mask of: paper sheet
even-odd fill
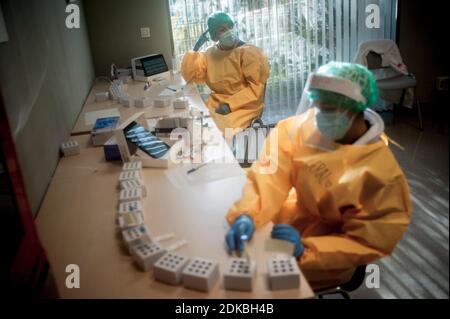
[[[108,109],[97,111],[89,112],[85,113],[85,125],[94,125],[97,119],[101,118],[112,117],[120,116],[119,110],[116,108],[111,108],[113,109]]]
[[[245,177],[245,176],[241,168],[237,165],[232,165],[224,163],[209,163],[190,174],[186,174],[189,170],[200,167],[201,164],[179,164],[172,168],[165,171],[165,174],[173,186],[180,189],[202,185],[230,178],[241,177]]]

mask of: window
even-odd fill
[[[266,103],[264,118],[272,123],[295,114],[302,92],[309,73],[318,67],[332,60],[352,62],[360,42],[380,38],[395,39],[396,29],[397,0],[232,0],[169,0],[175,54],[179,59],[188,50],[192,48],[198,37],[206,28],[207,17],[214,11],[226,11],[237,21],[236,27],[241,39],[262,48],[268,57],[271,68],[271,76],[268,82],[265,99]],[[381,25],[380,29],[367,29],[366,24],[366,7],[371,4],[376,4],[380,9]]]

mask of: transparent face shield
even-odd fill
[[[304,89],[300,103],[297,110],[297,115],[300,115],[306,112],[315,106],[313,102],[310,101],[308,92],[309,93],[311,89],[316,89],[336,93],[347,97],[358,102],[363,103],[367,102],[366,98],[362,94],[360,86],[346,79],[337,77],[333,77],[315,74],[313,72],[309,77]]]
[[[351,112],[342,107],[330,104],[323,104],[318,101],[311,101],[309,95],[310,90],[315,89],[339,94],[361,103],[366,103],[366,99],[362,94],[361,89],[358,85],[346,79],[315,74],[311,74],[306,84],[297,112],[296,122],[290,134],[291,138],[300,138],[303,145],[327,151],[335,150],[338,145],[336,141],[343,138],[346,134],[356,118],[356,114],[350,114]]]

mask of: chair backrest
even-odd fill
[[[388,39],[380,39],[376,40],[371,40],[365,41],[360,43],[357,54],[355,57],[355,61],[361,61],[361,57],[360,54],[364,54],[365,52],[369,52],[365,58],[367,59],[367,67],[371,70],[389,68],[391,67],[383,67],[383,54],[389,52],[397,52],[401,58],[401,54],[399,48],[395,41]]]
[[[368,69],[372,70],[377,69],[381,69],[382,67],[382,56],[377,53],[371,50],[367,56]]]

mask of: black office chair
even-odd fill
[[[366,271],[366,265],[358,267],[355,271],[350,281],[337,287],[332,287],[319,290],[321,291],[316,291],[317,299],[339,299],[335,296],[340,296],[339,300],[340,299],[351,299],[349,293],[357,290],[364,283]]]

